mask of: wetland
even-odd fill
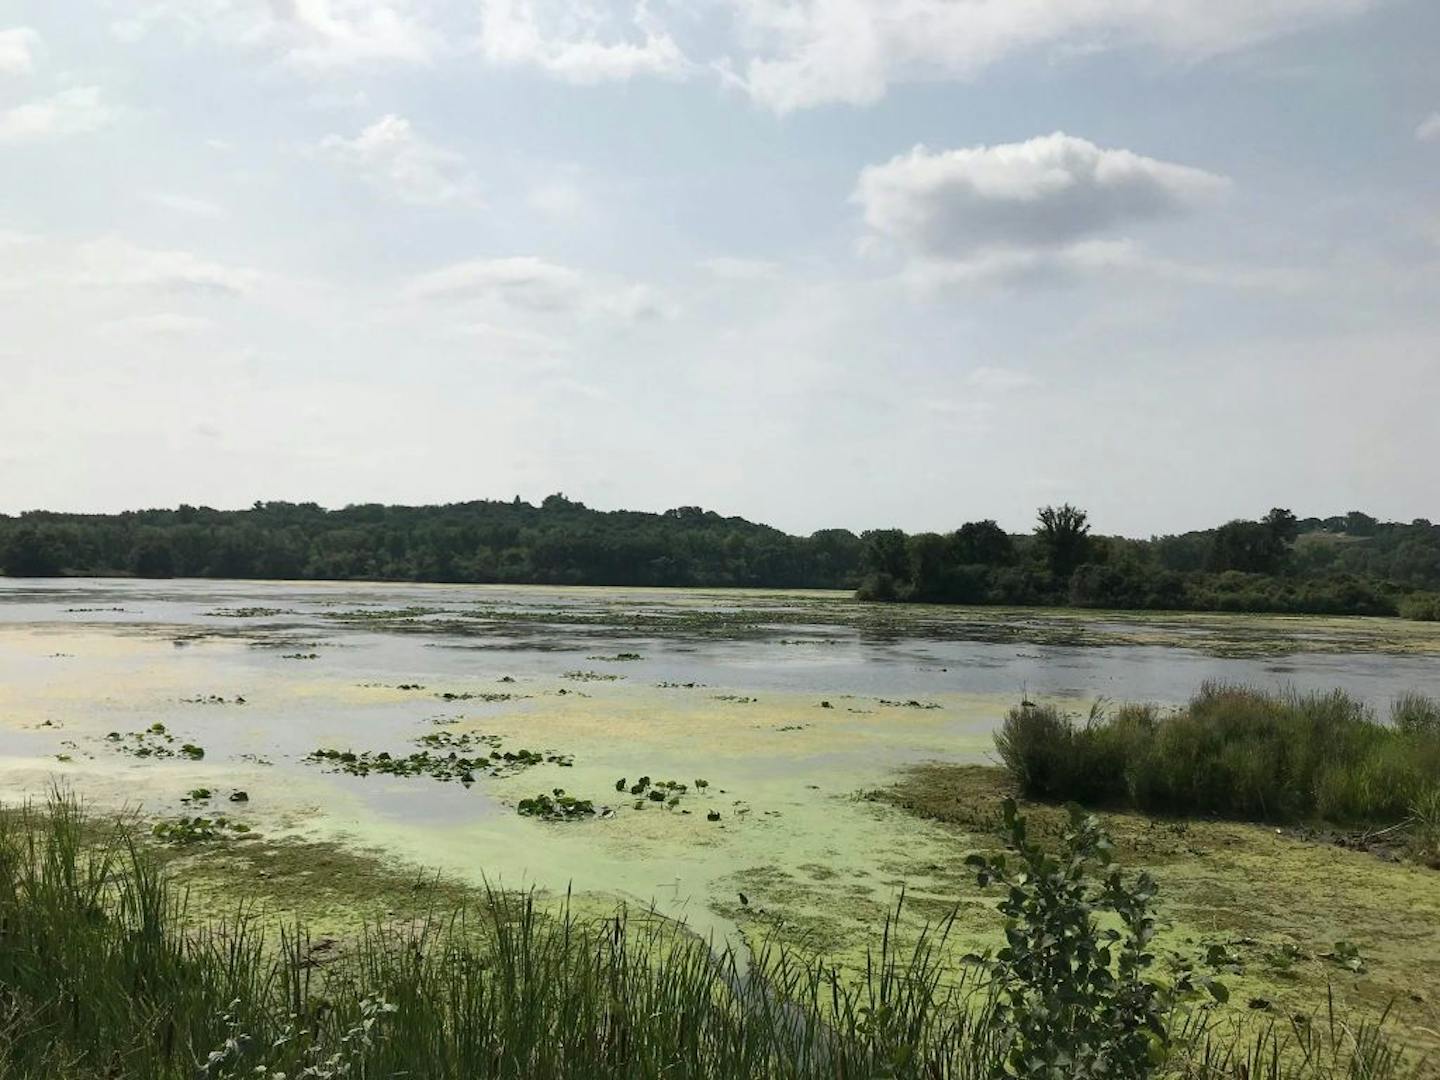
[[[623,905],[763,970],[773,943],[859,979],[882,927],[907,941],[948,919],[941,955],[954,968],[1001,941],[995,901],[963,863],[968,853],[998,850],[999,806],[1018,792],[1000,766],[993,736],[1017,702],[1079,715],[1125,702],[1180,707],[1205,683],[1244,684],[1279,694],[1342,691],[1380,717],[1408,693],[1440,698],[1440,625],[1390,619],[1144,614],[866,604],[839,593],[487,586],[0,579],[0,795],[10,807],[62,790],[102,819],[117,815],[144,825],[166,870],[190,890],[191,912],[222,914],[243,900],[276,920],[300,918],[323,940],[352,941],[364,925],[399,925],[495,889],[601,920]],[[1166,967],[1224,978],[1231,990],[1217,1022],[1289,1021],[1332,1005],[1388,1016],[1398,1037],[1420,1054],[1440,1048],[1440,874],[1397,848],[1307,826],[1104,810],[1119,863],[1157,878],[1155,954]],[[1059,840],[1064,813],[1054,805],[1022,802],[1034,835]]]

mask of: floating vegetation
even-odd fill
[[[238,755],[239,759],[260,766],[268,767],[273,766],[273,762],[267,758],[253,753],[243,753]]]
[[[713,695],[714,700],[744,704],[758,703],[758,698],[734,694],[721,694],[719,695]]]
[[[213,794],[212,790],[208,788],[198,788],[190,790],[187,795],[181,798],[181,803],[195,803],[207,801],[211,799]]]
[[[318,653],[311,652],[309,653],[296,653],[282,654],[281,659],[298,660],[313,660],[318,658]]]
[[[789,724],[776,727],[775,730],[781,732],[796,731],[803,730],[811,726],[807,724]]]
[[[585,682],[604,681],[614,681],[624,678],[618,674],[579,670],[564,672],[561,677],[569,680]]]
[[[64,610],[68,613],[94,613],[99,612],[112,613],[125,613],[127,609],[120,607],[71,607]]]
[[[943,708],[938,703],[930,702],[923,702],[913,699],[901,701],[897,700],[877,699],[881,706],[932,710]]]
[[[480,776],[506,776],[536,765],[549,764],[565,767],[573,766],[573,756],[553,752],[547,753],[526,749],[503,751],[499,749],[500,737],[494,735],[440,731],[424,735],[415,740],[427,749],[405,755],[393,755],[386,751],[357,753],[351,750],[319,748],[301,760],[355,776],[367,776],[373,773],[396,776],[427,776],[439,781],[457,780],[468,786]]]
[[[227,698],[221,695],[198,695],[194,697],[180,699],[181,703],[190,704],[225,705],[229,704],[238,705],[243,705],[247,703],[245,697],[237,695],[233,698]]]
[[[170,758],[181,756],[194,760],[204,759],[205,749],[195,744],[184,741],[178,749],[174,748],[175,738],[162,723],[157,722],[144,731],[127,733],[112,731],[105,736],[105,741],[119,752],[142,758]]]
[[[231,820],[224,815],[184,817],[171,821],[155,823],[151,833],[162,843],[177,845],[211,842],[242,836],[251,832],[249,825]]]
[[[464,701],[477,701],[488,704],[500,703],[524,698],[529,696],[505,692],[444,692],[433,695],[439,699],[447,702]]]
[[[282,615],[297,615],[301,613],[292,609],[287,609],[259,606],[249,606],[247,607],[225,608],[215,609],[205,613],[206,617],[229,618],[239,618],[244,619],[270,617]]]
[[[621,778],[615,785],[617,791],[628,791],[631,795],[637,797],[633,805],[637,809],[643,809],[647,802],[660,803],[671,809],[675,809],[689,789],[689,785],[673,780],[653,780],[648,776],[641,776],[636,783],[626,787],[625,779]],[[696,781],[696,787],[708,787],[708,781]]]
[[[677,682],[664,681],[655,684],[656,688],[669,689],[687,689],[706,688],[706,684],[695,682]]]
[[[523,816],[535,817],[548,821],[572,821],[594,816],[596,812],[593,802],[589,800],[582,800],[566,794],[563,788],[554,788],[550,794],[540,794],[532,798],[522,799],[517,806],[517,812]]]
[[[587,660],[602,662],[632,662],[644,660],[641,654],[630,652],[622,652],[609,656],[602,655],[586,656]]]

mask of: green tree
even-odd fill
[[[51,529],[26,525],[16,529],[0,551],[0,563],[9,577],[51,577],[60,575],[62,569],[60,547]]]
[[[1051,574],[1062,581],[1068,581],[1076,568],[1086,561],[1090,543],[1088,517],[1086,512],[1067,503],[1059,507],[1045,506],[1038,511],[1035,534]]]
[[[993,566],[1008,565],[1014,562],[1014,545],[1012,539],[994,520],[987,519],[963,524],[953,537],[955,561],[961,564],[986,565]]]

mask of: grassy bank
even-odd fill
[[[1362,704],[1339,691],[1325,694],[1270,693],[1239,686],[1208,684],[1184,708],[1166,711],[1145,704],[1094,710],[1083,720],[1051,707],[1022,706],[1011,711],[996,737],[996,750],[1026,796],[1178,814],[1227,816],[1241,819],[1291,822],[1319,819],[1341,825],[1407,829],[1421,851],[1434,855],[1440,836],[1440,704],[1419,695],[1406,695],[1396,701],[1388,723],[1380,721]]]
[[[88,819],[71,802],[0,816],[0,1077],[46,1080],[398,1077],[984,1077],[1002,1075],[1018,1029],[1066,1044],[1080,1024],[1036,1025],[1034,1013],[1016,1017],[1012,1003],[1029,1001],[1045,987],[1019,977],[1020,967],[945,962],[944,924],[900,947],[888,923],[879,933],[864,975],[853,981],[777,947],[753,957],[718,951],[671,923],[647,917],[584,921],[563,911],[543,915],[529,897],[490,893],[472,908],[371,927],[342,941],[311,940],[301,925],[274,925],[238,897],[235,915],[221,920],[197,918],[146,848],[126,827]],[[1163,1015],[1166,1049],[1126,1076],[1323,1078],[1419,1076],[1372,1023],[1349,1024],[1334,1014],[1306,1024],[1275,1022],[1222,1035],[1206,1006],[1168,1007]],[[1068,939],[1102,940],[1089,917],[1046,901],[1039,890],[1030,930],[1042,940],[1051,919],[1066,923]],[[1172,986],[1130,980],[1118,989],[1169,999]],[[1081,874],[1054,895],[1080,887],[1098,897],[1111,888]]]

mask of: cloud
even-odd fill
[[[95,131],[108,124],[114,111],[102,102],[100,88],[93,86],[81,86],[62,91],[50,97],[33,101],[0,111],[0,143],[36,141]]]
[[[30,74],[34,69],[35,63],[35,52],[39,44],[39,35],[27,26],[0,30],[0,76],[14,76]]]
[[[533,256],[477,259],[448,266],[415,278],[406,291],[412,299],[457,302],[471,300],[497,300],[509,305],[540,311],[570,310],[578,307],[583,296],[582,276],[574,270]]]
[[[151,289],[164,292],[238,295],[251,291],[261,278],[257,272],[208,260],[187,251],[145,248],[114,237],[84,243],[77,251],[78,268],[71,278],[72,283],[87,286]]]
[[[487,0],[482,9],[479,49],[488,61],[497,65],[532,68],[561,81],[584,85],[628,80],[638,76],[683,78],[695,68],[670,34],[653,24],[643,4],[626,16],[596,7],[553,2],[545,6],[548,17],[538,14],[534,0]]]
[[[1421,122],[1415,129],[1414,136],[1417,141],[1424,142],[1440,141],[1440,110],[1432,113]]]
[[[1103,149],[1086,140],[1057,132],[1024,142],[935,152],[923,147],[862,170],[853,199],[860,204],[872,237],[885,241],[906,255],[923,258],[962,259],[1062,248],[1089,237],[1122,227],[1179,215],[1228,189],[1229,180],[1201,170],[1145,157],[1123,149]]]
[[[1383,0],[1104,0],[766,0],[732,0],[746,48],[720,64],[730,79],[758,102],[780,112],[829,103],[869,104],[882,98],[893,83],[971,77],[1014,52],[1041,47],[1087,51],[1139,45],[1189,59],[1239,50],[1266,39],[1362,12]]]
[[[406,0],[137,0],[131,0],[127,14],[111,23],[112,33],[124,43],[144,39],[156,26],[173,29],[186,39],[204,38],[228,45],[275,50],[288,65],[313,74],[377,63],[427,64],[441,46],[442,37],[425,12]]]
[[[191,217],[204,218],[222,218],[226,213],[224,207],[205,199],[176,193],[162,192],[149,192],[142,197],[145,201],[157,207]]]
[[[462,155],[432,143],[417,134],[405,118],[389,113],[349,140],[333,133],[322,140],[318,147],[322,155],[356,172],[372,185],[411,205],[436,206],[462,203],[481,205],[474,179],[464,168],[465,160]]]
[[[665,296],[645,283],[616,281],[592,275],[534,256],[475,259],[447,266],[413,279],[405,290],[405,296],[413,302],[486,305],[519,313],[548,317],[568,316],[632,323],[669,319],[677,312]]]
[[[167,338],[185,337],[200,333],[211,328],[213,324],[209,319],[172,312],[160,312],[152,314],[132,316],[111,321],[103,327],[107,334],[118,337]]]

